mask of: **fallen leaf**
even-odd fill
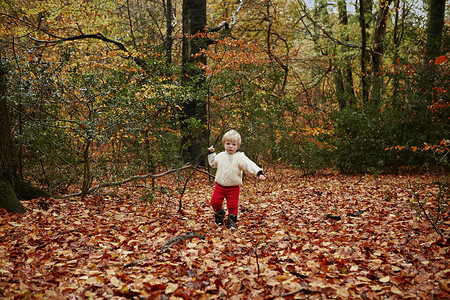
[[[110,281],[114,286],[118,288],[122,286],[124,284],[116,277],[112,277],[110,280]]]
[[[165,294],[169,294],[173,293],[178,289],[179,285],[174,283],[168,283],[166,288],[165,290]]]
[[[403,295],[402,291],[399,290],[396,286],[392,286],[391,288],[391,292],[395,294],[403,296],[401,295]]]
[[[341,287],[337,289],[337,294],[338,298],[348,299],[349,295],[349,293],[347,289],[348,288],[346,288]]]
[[[101,277],[97,276],[91,276],[93,277],[89,277],[86,281],[86,284],[94,284],[103,283],[103,279]]]
[[[369,287],[374,291],[380,291],[384,288],[381,286],[376,286],[378,285],[374,286],[373,285]]]
[[[355,265],[353,265],[350,269],[350,271],[355,271],[359,270],[359,266]]]
[[[393,265],[392,268],[391,266],[392,271],[397,272],[402,270],[402,269],[398,267]]]

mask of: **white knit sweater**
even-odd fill
[[[246,172],[254,175],[263,170],[259,167],[252,161],[242,152],[237,152],[233,154],[229,154],[226,152],[222,152],[218,154],[214,153],[209,154],[208,159],[210,166],[217,169],[215,180],[218,183],[223,186],[233,186],[242,185],[242,172]]]

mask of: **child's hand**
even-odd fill
[[[258,179],[262,181],[266,180],[266,177],[264,175],[260,175],[259,174]]]
[[[211,147],[207,148],[209,152],[215,152],[215,150],[214,146],[209,146]]]

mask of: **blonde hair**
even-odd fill
[[[241,144],[241,137],[239,133],[235,130],[233,129],[228,131],[227,131],[222,138],[222,143],[229,142],[235,142],[239,148]]]

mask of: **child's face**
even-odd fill
[[[233,141],[226,141],[224,144],[225,151],[229,154],[233,154],[237,151],[238,147],[237,143]]]

